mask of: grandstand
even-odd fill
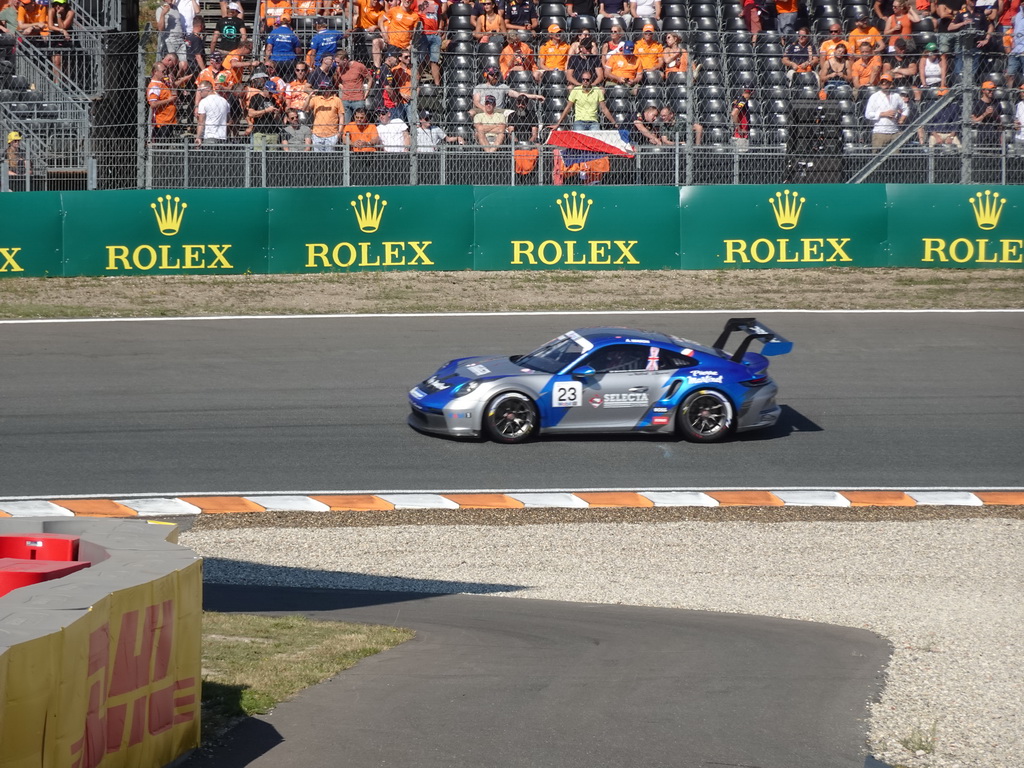
[[[71,45],[58,72],[51,43],[37,36],[0,37],[0,59],[13,62],[0,70],[0,121],[4,135],[18,133],[17,156],[8,148],[0,190],[36,190],[452,184],[521,184],[582,183],[666,185],[827,182],[1017,184],[1024,182],[1024,132],[1019,127],[1022,75],[1007,74],[1008,52],[1024,44],[1024,20],[1014,41],[1015,0],[1003,17],[948,31],[959,10],[940,4],[895,20],[875,18],[865,0],[810,0],[800,7],[797,26],[810,28],[813,62],[793,64],[795,33],[783,35],[771,7],[757,14],[762,29],[752,33],[742,0],[665,0],[639,6],[657,11],[653,16],[621,17],[575,15],[561,2],[536,3],[536,33],[521,43],[537,61],[532,68],[514,67],[500,79],[515,92],[529,97],[525,114],[537,133],[516,131],[497,148],[482,146],[474,124],[474,91],[488,68],[507,70],[501,54],[516,32],[481,34],[477,23],[484,10],[469,2],[452,3],[440,23],[444,42],[438,84],[427,60],[414,55],[397,112],[414,128],[425,111],[450,140],[423,148],[420,131],[411,130],[408,150],[356,152],[341,143],[330,152],[306,152],[304,147],[254,143],[246,113],[254,68],[243,69],[242,82],[228,96],[233,105],[226,143],[196,146],[193,80],[175,88],[180,108],[168,137],[155,137],[146,92],[162,36],[149,25],[139,26],[139,7],[110,0],[71,0],[75,14]],[[573,44],[588,36],[604,65],[623,41],[665,43],[671,33],[681,45],[675,66],[642,67],[635,82],[599,84],[615,124],[602,113],[598,129],[629,131],[634,156],[611,156],[599,173],[575,173],[559,148],[544,143],[575,88],[564,66],[543,69],[544,45],[550,38]],[[323,14],[328,28],[344,31],[340,46],[378,75],[373,36],[362,31],[354,7],[294,0],[286,11],[305,51]],[[820,47],[833,36],[850,44],[862,17],[879,32],[879,69],[871,77],[827,81]],[[890,73],[907,109],[900,127],[880,143],[868,115],[871,96],[890,87],[880,81]],[[262,60],[268,28],[258,17],[262,8],[246,0],[242,16],[255,44],[253,57]],[[205,55],[223,4],[201,1]],[[640,117],[648,106],[661,110],[648,126],[658,139],[652,142]],[[377,86],[368,95],[371,114],[383,95]],[[934,82],[936,61],[942,62],[941,82]],[[976,120],[980,100],[991,110]]]

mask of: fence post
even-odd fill
[[[975,77],[973,56],[969,55],[963,48],[967,41],[965,35],[959,35],[960,52],[964,66],[961,73],[962,103],[961,112],[962,132],[961,173],[960,184],[969,184],[972,177],[974,145],[974,133],[971,118],[973,107],[973,94]]]

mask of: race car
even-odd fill
[[[787,354],[793,344],[752,318],[730,318],[716,342],[710,347],[662,333],[615,327],[584,328],[568,331],[526,355],[469,357],[451,360],[409,392],[410,426],[423,432],[470,438],[485,436],[502,443],[520,443],[541,434],[593,432],[602,433],[627,432],[677,434],[693,442],[714,442],[737,432],[769,427],[778,420],[781,409],[776,403],[777,386],[768,375],[768,356]],[[725,352],[725,345],[736,330],[746,334],[733,353]],[[747,351],[754,340],[764,344],[760,353]]]

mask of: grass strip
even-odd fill
[[[203,618],[202,671],[202,741],[206,745],[244,717],[264,713],[306,688],[329,679],[363,659],[411,639],[415,633],[394,627],[311,620],[300,616],[275,616],[206,612]]]

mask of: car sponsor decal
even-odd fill
[[[723,377],[718,371],[712,370],[707,371],[699,370],[695,370],[688,373],[688,384],[692,385],[699,384],[704,384],[715,383],[719,384],[723,383]]]
[[[652,419],[652,425],[666,425],[670,423],[670,418],[667,416],[654,416]]]
[[[643,392],[630,392],[626,393],[611,393],[605,396],[603,404],[604,408],[624,408],[644,406],[645,408],[649,403],[649,399],[647,393]]]
[[[666,407],[655,406],[652,410],[653,413],[662,414],[669,413],[670,409]]]
[[[596,396],[589,399],[589,403],[592,407],[596,408],[600,408],[603,402],[603,398],[599,396]]]
[[[411,390],[410,393],[411,396],[417,399],[423,399],[427,395],[417,387]]]
[[[647,344],[648,346],[651,342],[647,339],[643,339],[627,338],[623,340],[628,343]]]
[[[485,366],[481,364],[472,364],[467,366],[467,370],[468,370],[475,375],[479,376],[483,376],[491,373],[490,369]]]
[[[450,385],[442,381],[435,375],[427,379],[425,383],[429,386],[438,391],[442,391],[448,389]]]
[[[647,359],[646,371],[657,371],[659,367],[659,358],[660,348],[651,346],[649,349],[649,355]]]
[[[582,383],[578,381],[568,381],[566,382],[555,383],[552,392],[552,406],[558,408],[577,407],[582,405]]]

